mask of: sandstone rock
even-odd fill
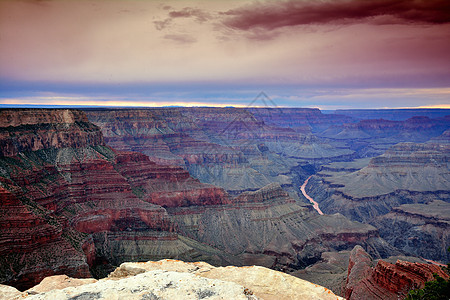
[[[250,290],[240,285],[233,282],[214,279],[203,278],[192,274],[157,270],[155,271],[149,271],[135,276],[114,281],[110,280],[103,280],[96,283],[75,287],[71,287],[60,290],[54,290],[37,295],[33,295],[27,298],[31,300],[38,299],[132,299],[138,300],[147,299],[244,299],[257,299]]]
[[[97,282],[96,279],[89,278],[83,279],[75,278],[71,278],[66,275],[57,275],[51,276],[45,278],[37,285],[25,291],[27,293],[31,295],[35,294],[44,293],[52,290],[59,289],[63,289],[69,287],[75,287],[83,285]]]
[[[10,300],[16,297],[18,297],[22,294],[20,291],[13,287],[6,285],[1,285],[0,283],[0,300]]]
[[[185,272],[211,279],[218,279],[229,282],[233,282],[243,286],[252,292],[257,298],[265,299],[342,299],[326,288],[319,286],[289,275],[262,267],[255,266],[249,267],[234,267],[230,266],[217,268],[205,263],[186,263],[178,261],[168,260],[162,260],[157,262],[135,263],[127,263],[123,264],[112,273],[109,278],[120,278],[142,273],[155,270],[164,270],[176,272]]]

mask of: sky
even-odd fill
[[[317,107],[322,109],[361,108],[450,107],[450,0],[331,0],[239,1],[235,0],[209,1],[57,0],[0,0],[0,105],[87,105],[130,106],[231,106],[244,107],[250,104],[263,106],[267,103],[281,107]],[[267,102],[252,101],[263,91],[273,101]]]

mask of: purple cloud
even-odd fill
[[[345,23],[350,23],[378,17],[383,17],[383,23],[416,23],[441,24],[450,22],[450,2],[447,0],[350,0],[346,1],[336,0],[316,2],[288,0],[290,1],[257,2],[221,13],[227,18],[222,23],[228,27],[240,30],[251,30],[255,28],[261,28],[267,30],[273,30],[281,27],[312,24]]]

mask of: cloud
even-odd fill
[[[202,10],[195,8],[186,7],[181,10],[177,11],[173,11],[169,12],[169,16],[172,18],[189,18],[193,17],[196,21],[201,23],[206,21],[210,19],[211,18],[210,14]]]
[[[169,26],[172,20],[173,19],[167,18],[169,19],[166,19],[162,21],[154,21],[153,23],[155,24],[155,28],[158,30],[162,30]]]
[[[261,28],[267,30],[272,30],[283,27],[300,25],[337,23],[337,24],[361,22],[361,21],[378,23],[386,24],[409,23],[418,23],[437,24],[450,23],[450,2],[446,0],[349,0],[345,1],[339,0],[322,1],[318,2],[290,0],[286,1],[256,2],[220,13],[225,17],[223,24],[231,28],[239,30],[252,30],[256,28]],[[378,22],[378,18],[383,21]]]
[[[191,44],[196,42],[198,40],[192,36],[185,34],[169,34],[164,36],[164,39],[171,40],[178,43],[183,44]]]

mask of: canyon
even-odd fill
[[[60,274],[81,278],[106,276],[123,262],[175,258],[188,262],[203,261],[216,266],[258,265],[287,273],[322,285],[345,297],[360,299],[378,289],[391,298],[430,279],[429,273],[398,288],[381,279],[408,267],[411,274],[434,268],[423,259],[446,263],[450,258],[445,250],[449,245],[448,227],[449,205],[449,119],[441,110],[424,116],[412,111],[401,120],[362,119],[356,114],[324,114],[319,109],[237,108],[176,108],[145,109],[0,109],[0,282],[24,290],[38,284],[44,277]],[[354,255],[369,258],[367,265],[377,271],[367,281],[379,284],[371,292],[358,290],[358,286],[367,284],[347,278],[354,270]],[[414,267],[392,263],[394,256],[420,264]],[[364,275],[373,272],[364,267]],[[376,118],[378,111],[369,113]]]

